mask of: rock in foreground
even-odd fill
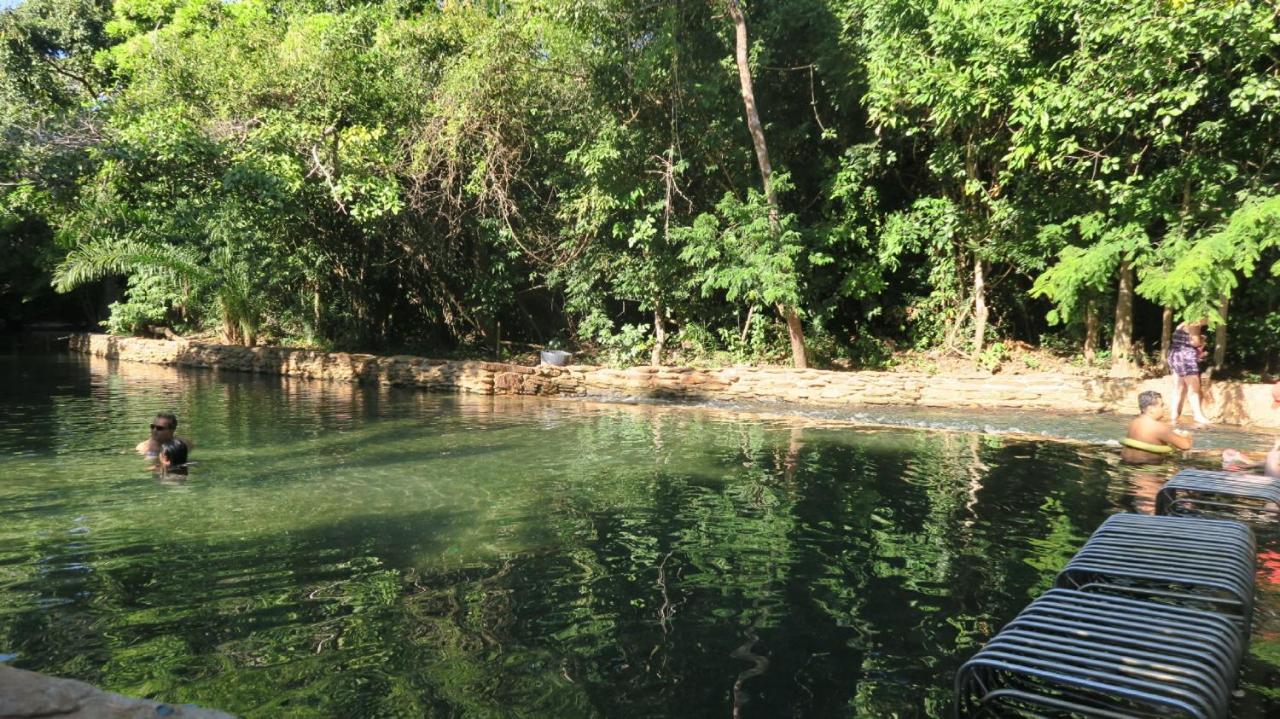
[[[52,677],[0,664],[0,719],[10,719],[34,717],[57,719],[154,719],[163,717],[169,719],[234,719],[231,715],[218,711],[187,705],[171,705],[148,700],[131,698],[103,691],[81,681]]]

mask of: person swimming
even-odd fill
[[[1223,469],[1230,471],[1240,471],[1261,469],[1267,477],[1280,478],[1280,438],[1277,438],[1269,452],[1261,460],[1253,460],[1244,455],[1241,451],[1230,448],[1222,451],[1222,461]],[[1280,408],[1280,382],[1276,382],[1271,389],[1272,409]]]
[[[1262,470],[1263,475],[1274,478],[1280,478],[1280,438],[1277,438],[1272,448],[1262,459],[1254,460],[1247,457],[1241,451],[1234,449],[1227,449],[1222,451],[1222,461],[1223,469],[1230,471]]]
[[[1139,396],[1140,415],[1129,424],[1126,437],[1122,440],[1122,460],[1127,463],[1146,464],[1162,462],[1175,450],[1186,450],[1191,448],[1193,441],[1190,434],[1174,428],[1164,421],[1167,413],[1163,398],[1158,391],[1144,391]]]
[[[185,444],[188,450],[194,446],[190,439],[176,437],[175,434],[178,424],[177,416],[170,412],[160,412],[155,415],[150,426],[150,434],[149,438],[139,443],[135,448],[138,453],[149,459],[157,459],[163,444],[171,440],[178,439]]]
[[[175,474],[187,475],[188,455],[188,447],[185,442],[177,438],[173,438],[161,445],[157,457],[159,470],[162,475]]]

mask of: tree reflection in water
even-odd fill
[[[680,408],[437,396],[394,390],[117,365],[66,358],[23,367],[28,379],[2,390],[9,412],[0,425],[0,651],[16,652],[19,666],[85,679],[116,691],[214,706],[250,716],[862,716],[946,714],[954,669],[1040,590],[1108,512],[1145,506],[1162,470],[1150,476],[1119,467],[1107,450],[968,433],[863,428]],[[198,442],[200,466],[182,486],[159,485],[125,449],[159,405],[175,409]],[[1280,708],[1277,593],[1261,585],[1259,620],[1236,714],[1247,717]]]

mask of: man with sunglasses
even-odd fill
[[[150,435],[148,439],[141,442],[136,446],[136,451],[150,459],[157,459],[162,448],[166,443],[175,439],[175,433],[178,423],[176,416],[169,412],[161,412],[156,414],[150,426]],[[190,450],[193,446],[189,439],[178,438]]]

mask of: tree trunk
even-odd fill
[[[1134,273],[1132,265],[1127,261],[1121,263],[1119,270],[1119,283],[1115,309],[1114,331],[1111,345],[1112,363],[1112,373],[1122,375],[1132,374],[1134,368],[1132,356],[1133,325]]]
[[[670,249],[670,223],[673,210],[673,198],[675,190],[674,172],[675,142],[674,101],[673,103],[672,134],[671,142],[665,155],[663,170],[664,188],[663,233],[664,250]],[[663,313],[662,293],[658,289],[653,296],[653,311],[654,343],[651,359],[651,366],[662,366],[667,333]],[[645,255],[652,269],[655,263],[650,247],[645,245]],[[656,282],[657,287],[661,287],[661,282]]]
[[[1220,312],[1222,321],[1215,330],[1215,344],[1213,356],[1213,369],[1216,373],[1221,370],[1225,362],[1225,355],[1227,344],[1227,320],[1230,296],[1225,294],[1221,297]]]
[[[1275,361],[1277,357],[1277,353],[1275,347],[1271,351],[1266,353],[1264,370],[1264,374],[1269,375],[1274,375]],[[1275,311],[1274,301],[1274,297],[1270,296],[1267,302],[1267,313],[1269,314]]]
[[[974,300],[975,322],[972,358],[976,360],[984,349],[986,328],[988,316],[988,310],[985,297],[985,264],[982,259],[974,255]]]
[[[322,299],[320,287],[318,284],[313,288],[312,299],[312,340],[317,339],[320,335],[320,329],[322,318]]]
[[[771,179],[772,170],[767,146],[754,95],[752,76],[748,61],[749,45],[745,17],[737,0],[727,0],[727,9],[735,28],[735,57],[748,127],[762,177],[763,187],[770,210],[771,220],[777,223],[777,202]]]
[[[786,323],[793,359],[793,365],[797,368],[801,369],[808,368],[804,332],[800,319],[795,309],[785,305],[779,304],[777,309]]]
[[[655,339],[651,357],[651,365],[656,366],[661,366],[663,362],[667,334],[664,320],[662,314],[663,308],[660,301],[655,299],[653,312],[654,334]]]
[[[1174,310],[1170,307],[1164,307],[1162,313],[1161,342],[1161,355],[1162,361],[1167,358],[1171,347],[1174,322],[1173,323]]]
[[[749,45],[745,18],[738,0],[726,0],[727,11],[734,25],[735,35],[735,57],[748,126],[762,178],[763,188],[769,208],[770,225],[776,235],[779,231],[778,221],[779,215],[777,198],[771,182],[771,165],[767,146],[754,95],[753,84],[748,58]],[[796,308],[780,303],[777,310],[786,323],[792,351],[793,363],[796,368],[808,367],[803,328]]]
[[[1100,326],[1095,299],[1089,299],[1085,306],[1085,333],[1083,355],[1086,361],[1091,362],[1095,359],[1099,342]]]
[[[116,276],[110,275],[104,278],[102,285],[101,299],[94,309],[92,319],[94,323],[103,322],[109,319],[111,312],[110,305],[120,300],[120,287]]]
[[[224,344],[239,345],[243,344],[243,339],[241,335],[239,326],[235,323],[224,316],[221,321],[221,339]]]

